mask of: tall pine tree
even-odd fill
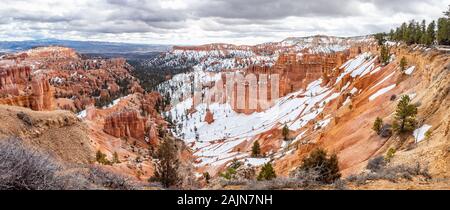
[[[163,186],[167,188],[173,186],[179,185],[180,179],[178,174],[179,162],[177,152],[177,148],[174,140],[170,137],[166,137],[162,143],[159,147],[157,152],[158,160],[155,165],[155,172],[154,177],[152,177],[151,181],[160,181]]]
[[[435,31],[436,25],[435,21],[433,21],[428,25],[426,33],[426,43],[424,44],[431,45],[433,44],[435,39],[436,39],[436,33]]]
[[[394,131],[398,133],[403,133],[412,131],[415,129],[416,121],[417,108],[414,104],[410,104],[411,101],[408,95],[403,95],[397,106],[395,114],[395,120],[393,126]]]

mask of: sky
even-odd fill
[[[253,44],[275,41],[280,41],[288,37],[298,37],[315,35],[352,36],[364,35],[386,31],[412,19],[420,20],[425,19],[427,23],[440,17],[449,4],[448,0],[316,0],[173,0],[21,0],[0,0],[0,41],[24,40],[49,38],[79,40],[122,42],[152,44],[193,45],[210,43]]]

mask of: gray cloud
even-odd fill
[[[314,1],[306,0],[162,0],[103,0],[99,1],[79,0],[60,1],[54,0],[17,1],[13,0],[1,0],[0,5],[0,37],[51,37],[62,38],[66,37],[80,39],[88,39],[93,37],[115,41],[124,41],[123,37],[131,37],[125,41],[136,41],[149,40],[164,43],[175,43],[184,42],[195,43],[221,40],[235,42],[275,40],[288,36],[309,35],[317,33],[333,35],[355,35],[366,34],[386,30],[411,18],[425,18],[430,20],[439,16],[441,11],[445,9],[448,3],[444,0],[371,0],[366,1],[360,0],[318,0]]]

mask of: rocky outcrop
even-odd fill
[[[209,125],[210,124],[214,122],[214,116],[212,112],[208,109],[207,109],[205,117],[204,121],[205,119],[205,123],[206,121]]]
[[[30,91],[20,95],[16,96],[11,96],[4,98],[0,98],[0,104],[26,107],[36,111],[51,110],[53,109],[54,101],[53,91],[48,81],[44,78],[36,78],[32,80],[32,81],[30,86],[26,86],[30,89]]]
[[[146,139],[149,144],[153,146],[157,146],[159,144],[158,131],[156,127],[156,124],[151,124],[153,125],[150,125],[148,130],[147,139]]]
[[[140,117],[138,111],[125,110],[125,111],[114,113],[109,116],[105,119],[104,132],[116,137],[131,137],[139,139],[144,139],[145,133],[145,129],[146,119]]]
[[[20,67],[4,68],[0,68],[0,91],[6,89],[10,86],[14,86],[17,84],[24,84],[29,80],[31,73],[31,68],[28,66],[18,66]]]
[[[325,54],[304,54],[300,56],[296,54],[290,53],[280,55],[275,65],[271,67],[267,66],[251,66],[244,71],[246,75],[251,74],[255,75],[256,81],[253,83],[247,80],[243,82],[236,80],[231,93],[234,97],[234,104],[232,104],[236,112],[249,114],[258,111],[265,111],[259,104],[256,107],[250,104],[255,100],[250,97],[250,89],[256,90],[256,100],[259,101],[264,99],[260,98],[261,94],[259,85],[261,82],[259,75],[263,74],[270,75],[278,75],[279,79],[278,86],[279,84],[279,98],[290,93],[301,89],[305,89],[308,84],[320,78],[323,78],[323,85],[326,85],[333,77],[336,73],[335,69],[343,64],[349,56],[349,51],[340,52]],[[244,85],[245,99],[237,98],[238,83],[243,84]],[[267,83],[266,90],[272,90],[271,81],[265,81],[262,83]],[[270,91],[267,91],[267,101],[278,96],[272,96]],[[240,102],[245,104],[244,109],[236,105]],[[222,77],[222,81],[227,82],[224,75]],[[224,88],[228,85],[224,84]]]
[[[142,106],[141,108],[145,114],[145,115],[149,115],[151,117],[157,117],[158,115],[158,113],[156,109],[157,102],[162,99],[161,95],[159,93],[155,92],[150,92],[152,93],[145,94],[142,99],[141,102]]]

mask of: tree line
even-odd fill
[[[440,18],[436,21],[433,21],[427,24],[425,19],[421,21],[412,20],[407,23],[405,22],[395,29],[391,29],[389,33],[381,33],[374,35],[380,45],[384,43],[386,37],[392,41],[400,41],[404,42],[409,45],[414,44],[418,44],[431,45],[435,44],[444,45],[450,45],[450,4],[447,11],[443,12],[444,16]]]

